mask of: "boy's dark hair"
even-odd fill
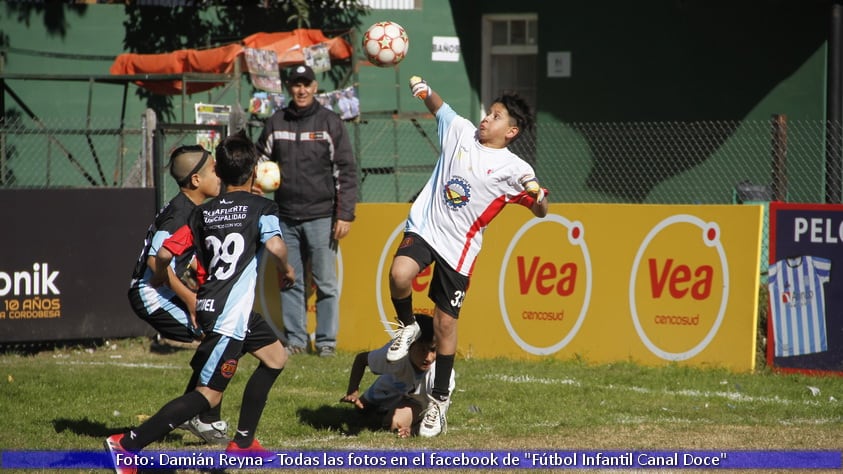
[[[424,314],[415,314],[415,318],[420,328],[420,334],[416,341],[423,343],[431,343],[434,339],[433,319],[431,316]]]
[[[226,137],[220,142],[216,148],[216,173],[224,184],[238,186],[244,184],[253,177],[258,158],[257,151],[253,143],[248,138],[242,130],[236,134]]]
[[[530,106],[525,100],[516,93],[505,93],[494,100],[493,103],[500,103],[505,107],[511,118],[515,121],[515,125],[519,128],[519,132],[512,140],[513,142],[522,136],[526,132],[530,132],[534,126],[534,117]]]

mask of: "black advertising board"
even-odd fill
[[[142,245],[146,230],[155,213],[154,189],[129,189],[95,188],[88,189],[0,190],[0,220],[3,224],[0,251],[0,343],[52,341],[126,337],[155,334],[150,327],[134,315],[128,303],[127,292],[132,270]]]
[[[773,368],[785,371],[828,373],[843,373],[843,205],[770,202],[770,246],[767,285],[769,296],[767,362]]]

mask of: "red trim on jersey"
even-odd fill
[[[459,272],[463,265],[466,256],[468,252],[475,234],[484,228],[499,214],[506,204],[513,201],[507,201],[505,196],[500,196],[491,202],[489,206],[481,213],[472,225],[466,235],[465,243],[456,269]],[[474,263],[473,261],[468,275],[473,271]]]
[[[205,282],[207,278],[207,272],[203,265],[197,258],[196,263],[196,271],[197,275],[196,276],[199,286],[202,286]]]
[[[192,232],[188,225],[184,225],[163,242],[162,246],[175,255],[181,255],[194,246],[194,240]]]
[[[517,197],[509,202],[515,202],[525,207],[530,208],[536,203],[536,199],[525,191],[523,191],[516,196]],[[546,188],[542,188],[545,194],[545,197],[551,193]]]
[[[194,236],[188,225],[184,225],[162,243],[162,247],[166,249],[175,255],[180,255],[194,247]],[[207,271],[197,259],[196,261],[197,281],[200,286],[206,281],[207,275]]]

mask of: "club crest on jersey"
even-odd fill
[[[453,209],[458,209],[467,205],[470,200],[471,194],[469,183],[464,179],[458,176],[455,176],[448,181],[444,189],[444,198],[447,205]]]
[[[235,373],[237,369],[238,363],[237,359],[229,359],[222,364],[220,368],[220,372],[223,377],[227,378],[231,378]]]
[[[412,236],[408,236],[403,239],[399,246],[399,248],[406,248],[412,245],[414,241],[414,240]]]

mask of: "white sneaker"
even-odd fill
[[[209,444],[223,445],[229,442],[227,431],[227,423],[221,420],[210,423],[205,423],[201,421],[198,415],[181,424],[178,428],[189,431]]]
[[[423,419],[419,428],[419,434],[423,437],[434,437],[442,433],[447,431],[447,427],[446,414],[449,407],[449,400],[439,401],[432,397],[428,396],[429,402]]]
[[[398,328],[393,335],[394,339],[387,352],[387,362],[395,362],[407,356],[410,346],[419,336],[421,332],[420,326],[414,320],[413,324],[406,326],[400,322]]]

